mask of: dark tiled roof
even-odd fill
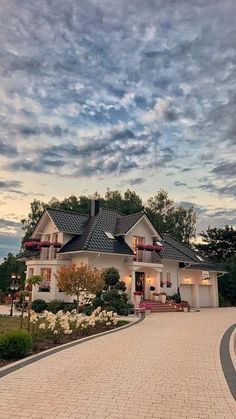
[[[133,254],[132,250],[124,240],[120,237],[115,237],[115,230],[117,221],[117,218],[121,216],[117,211],[102,208],[98,214],[94,217],[90,218],[89,222],[88,222],[83,234],[79,237],[74,237],[67,243],[63,246],[59,253],[64,253],[81,250],[99,252],[122,254]],[[111,239],[107,237],[106,232],[110,232],[115,238]]]
[[[190,269],[208,271],[222,272],[226,272],[226,270],[221,266],[216,263],[206,259],[205,258],[204,262],[196,264],[191,265],[189,268]]]
[[[24,250],[24,251],[20,253],[15,257],[19,260],[22,260],[23,261],[27,259],[31,259],[30,258],[34,259],[40,255],[40,251],[38,250],[34,251],[28,250]]]
[[[72,234],[77,234],[79,235],[83,233],[86,226],[89,220],[89,216],[85,214],[82,214],[77,212],[60,210],[51,208],[47,208],[47,211],[50,216],[57,227],[59,231],[61,231]]]
[[[160,253],[161,259],[170,259],[182,262],[189,264],[190,263],[189,269],[196,269],[210,271],[225,272],[225,270],[219,265],[213,262],[201,255],[200,255],[195,251],[183,243],[179,242],[170,235],[164,234],[162,244],[163,242],[164,248]],[[202,260],[200,262],[199,256]]]
[[[118,217],[116,223],[114,234],[117,236],[121,235],[125,235],[136,223],[144,214],[145,213],[140,212],[139,213],[135,213],[130,215],[126,215]]]
[[[164,246],[162,251],[160,252],[160,256],[162,259],[166,259],[184,262],[187,263],[195,262],[193,261],[195,260],[191,258],[184,254],[179,250],[171,245],[164,239],[162,242],[163,246]]]

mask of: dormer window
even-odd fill
[[[115,239],[114,235],[110,232],[105,232],[105,236],[106,234],[107,238],[115,240],[113,239]]]

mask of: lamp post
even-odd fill
[[[12,274],[11,278],[12,282],[10,286],[11,294],[11,301],[10,316],[13,316],[13,310],[14,296],[15,292],[19,289],[19,287],[17,283],[20,279],[20,276],[15,274]]]

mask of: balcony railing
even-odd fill
[[[126,258],[126,262],[135,262],[150,263],[161,263],[161,261],[157,254],[155,252],[143,251],[139,251],[138,250],[137,255],[131,256],[127,256]]]

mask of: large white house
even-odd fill
[[[91,214],[86,215],[76,212],[60,210],[49,208],[44,211],[33,232],[31,241],[21,256],[21,260],[25,260],[27,268],[27,277],[34,275],[41,275],[44,279],[40,286],[35,286],[33,292],[33,299],[41,298],[47,301],[57,299],[70,301],[70,298],[58,289],[55,275],[60,266],[73,263],[78,265],[82,263],[99,268],[99,269],[114,266],[119,270],[121,279],[126,283],[129,297],[133,300],[135,291],[142,291],[144,300],[150,300],[150,286],[154,286],[157,293],[164,292],[168,295],[174,295],[179,287],[182,300],[188,301],[192,307],[218,306],[218,297],[217,276],[222,274],[223,269],[194,251],[184,244],[177,241],[170,235],[160,235],[145,213],[137,213],[129,215],[124,215],[117,211],[99,207],[99,201],[91,201]]]

